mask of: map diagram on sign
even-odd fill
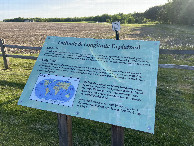
[[[30,97],[31,100],[35,100],[44,102],[49,103],[67,106],[68,106],[72,107],[75,96],[77,88],[79,83],[79,79],[78,78],[74,78],[59,76],[44,74],[45,75],[40,74],[34,88]]]

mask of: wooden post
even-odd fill
[[[0,45],[3,58],[4,62],[4,65],[5,69],[8,69],[8,65],[6,57],[5,49],[4,44],[4,40],[2,39],[0,39]]]
[[[120,32],[116,31],[116,40],[119,40],[119,33]]]
[[[58,113],[57,115],[58,117],[58,122],[59,138],[59,146],[71,146],[73,145],[72,140],[72,117],[67,115]]]
[[[112,133],[111,141],[112,141],[111,145],[114,146],[124,146],[124,127],[123,127],[112,125],[111,133]],[[116,31],[116,40],[119,40],[119,33],[120,32]]]
[[[114,146],[124,146],[124,127],[123,127],[112,125],[112,130],[111,128],[112,133],[112,137],[111,138],[112,142],[111,145]]]

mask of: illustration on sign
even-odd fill
[[[120,21],[118,22],[117,20],[116,22],[112,22],[112,30],[115,31],[120,31]]]
[[[48,36],[41,50],[38,58],[26,84],[18,103],[20,105],[54,112],[88,119],[134,129],[151,133],[154,133],[155,117],[156,95],[159,49],[160,42],[156,41],[124,40],[98,39],[82,38],[64,37]]]
[[[79,79],[75,78],[64,77],[52,75],[44,74],[40,74],[30,97],[31,100],[41,101],[43,102],[61,105],[72,107],[73,103],[78,85],[79,83]]]

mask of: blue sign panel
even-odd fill
[[[61,37],[48,36],[45,41],[45,42],[29,78],[18,102],[19,105],[55,112],[97,121],[125,127],[151,133],[154,133],[156,96],[157,76],[158,67],[159,47],[159,41],[120,40],[96,39],[83,38]]]

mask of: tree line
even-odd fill
[[[120,21],[122,25],[123,24],[127,24],[140,23],[138,24],[145,23],[158,23],[175,24],[194,25],[194,0],[168,0],[168,3],[167,3],[163,5],[157,6],[150,8],[143,13],[124,14],[122,13],[112,15],[106,14],[96,16],[84,17],[63,18],[20,18],[22,17],[11,19],[4,19],[4,22],[23,22],[26,20],[28,20],[36,22],[80,22],[84,21],[91,22],[105,22],[109,23],[117,21]]]
[[[145,18],[149,19],[153,21],[159,21],[160,23],[175,24],[193,25],[194,25],[194,0],[168,0],[168,3],[164,4],[166,5],[156,6],[151,8],[144,12],[144,14]]]
[[[151,20],[146,19],[143,15],[143,13],[126,14],[120,13],[118,14],[111,15],[107,14],[106,14],[95,16],[86,17],[82,17],[64,18],[22,18],[20,17],[12,19],[4,19],[4,22],[25,22],[23,21],[28,20],[32,22],[80,22],[85,21],[93,23],[96,22],[105,22],[109,23],[117,21],[120,21],[122,25],[123,24],[140,23],[145,23]]]

